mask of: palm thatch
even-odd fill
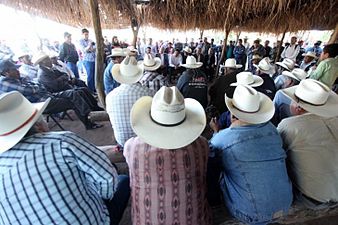
[[[338,0],[151,0],[146,4],[136,4],[142,1],[132,0],[98,0],[102,27],[105,28],[116,28],[129,27],[131,18],[136,18],[140,23],[163,29],[178,29],[182,30],[197,29],[213,29],[220,30],[233,28],[237,26],[242,30],[249,31],[282,33],[285,30],[292,31],[314,29],[324,30],[329,29],[334,29],[338,21]],[[0,0],[0,3],[26,11],[30,13],[55,20],[59,22],[75,26],[87,27],[91,27],[91,17],[88,0]]]

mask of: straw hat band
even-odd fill
[[[248,114],[252,113],[253,114],[259,112],[260,108],[259,108],[255,111],[248,111],[241,109],[237,107],[235,107],[237,106],[233,104],[233,107],[238,110],[245,113],[250,113]]]
[[[7,136],[12,134],[16,132],[25,126],[30,122],[32,121],[36,114],[37,114],[38,110],[36,109],[30,117],[23,123],[18,127],[14,129],[11,131],[7,132],[3,134],[0,134],[1,137]]]
[[[152,121],[158,125],[166,127],[170,127],[177,126],[181,124],[186,120],[186,116],[184,116],[183,120],[180,121],[180,122],[172,124],[164,124],[157,121],[152,117],[151,112],[150,110],[149,114]]]

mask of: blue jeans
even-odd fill
[[[128,203],[130,195],[130,190],[129,177],[125,175],[119,175],[118,178],[118,184],[117,189],[112,200],[105,200],[105,203],[109,212],[110,220],[110,225],[118,225],[120,221],[121,220],[125,209]]]
[[[85,61],[84,59],[83,63],[87,73],[87,85],[90,90],[94,93],[96,92],[95,83],[95,62],[89,61]]]
[[[67,62],[67,67],[74,73],[75,77],[75,78],[79,78],[79,74],[77,65],[75,64],[77,63]]]

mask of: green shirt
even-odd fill
[[[319,64],[316,70],[312,71],[310,74],[310,78],[313,79],[320,81],[325,84],[330,88],[332,88],[333,85],[338,76],[338,57],[334,57],[336,58],[328,58],[324,60],[320,63]]]

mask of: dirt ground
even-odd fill
[[[73,120],[73,121],[66,117],[63,119],[58,119],[59,123],[63,126],[65,130],[70,131],[75,133],[81,137],[97,146],[108,145],[116,144],[115,137],[114,139],[112,127],[109,121],[101,122],[97,122],[97,123],[105,125],[101,128],[100,128],[92,130],[87,130],[81,122],[74,113],[73,111],[68,111],[69,114]],[[55,124],[53,120],[49,119],[48,125],[52,132],[53,131],[60,131],[61,129]]]

